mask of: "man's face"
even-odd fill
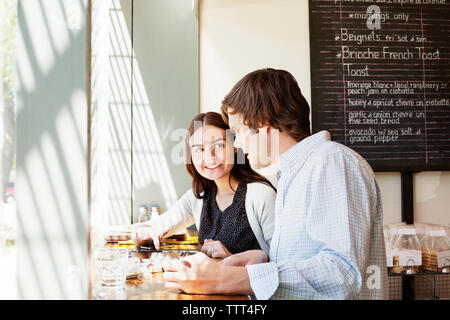
[[[229,123],[230,129],[236,134],[234,145],[237,148],[241,148],[248,156],[251,166],[256,169],[267,167],[277,160],[276,154],[278,153],[278,130],[272,128],[267,126],[258,129],[258,132],[245,125],[243,119],[242,114],[237,113],[235,114],[228,114]]]

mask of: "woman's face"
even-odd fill
[[[227,135],[225,130],[214,126],[207,125],[199,127],[195,130],[193,135],[190,137],[189,142],[192,157],[192,161],[194,166],[200,175],[209,180],[218,180],[225,177],[228,177],[234,165],[234,154],[235,150],[231,138],[227,139]]]

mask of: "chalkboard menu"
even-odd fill
[[[450,0],[309,0],[310,20],[312,115],[313,131],[328,130],[333,140],[346,145],[361,154],[376,171],[401,171],[450,170]]]

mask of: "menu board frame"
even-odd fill
[[[314,132],[326,129],[322,124],[323,109],[321,106],[321,101],[320,96],[326,93],[314,85],[318,83],[318,75],[320,71],[321,53],[323,49],[323,43],[319,44],[315,36],[319,32],[317,29],[317,21],[314,22],[313,19],[318,16],[313,14],[312,10],[314,7],[312,2],[325,2],[318,0],[309,0],[310,38],[311,70],[311,106],[312,128]],[[403,172],[408,171],[412,172],[427,171],[450,171],[450,158],[443,157],[438,164],[428,161],[428,153],[426,153],[427,159],[427,163],[425,163],[425,158],[416,160],[407,159],[407,161],[400,159],[389,161],[385,158],[381,161],[366,159],[372,167],[374,171],[381,172]],[[396,0],[377,1],[363,0],[333,0],[333,2],[337,2],[344,6],[348,4],[355,7],[359,4],[363,7],[368,7],[373,4],[374,5],[386,6],[388,2]],[[370,43],[370,35],[365,38],[366,42],[361,46],[364,48],[372,48],[371,53],[377,51],[376,47],[379,43]],[[387,144],[380,144],[373,147],[372,151],[376,149],[380,154],[388,154]],[[444,116],[450,118],[450,107],[447,107]],[[450,56],[450,44],[445,51],[446,58]],[[358,69],[360,73],[368,72],[367,65],[365,69],[361,67]],[[330,33],[329,37],[339,35],[335,29],[334,33]],[[450,87],[450,72],[449,77],[444,80]],[[411,43],[412,47],[420,47],[419,43]],[[445,137],[450,141],[450,129]],[[345,120],[340,122],[340,125],[347,121],[347,115],[345,112]],[[335,72],[343,74],[342,67]],[[450,91],[444,97],[450,100]],[[424,143],[432,142],[428,140],[425,134]],[[335,53],[339,54],[339,45],[337,45]],[[350,149],[353,145],[337,141],[347,145]],[[364,155],[355,147],[354,149],[364,157]],[[377,34],[375,32],[366,32],[366,34]],[[450,152],[450,147],[449,150],[445,149],[445,154]],[[450,18],[447,23],[450,30]],[[435,53],[440,48],[433,48]],[[449,33],[448,45],[450,43],[450,35]],[[340,129],[345,131],[347,135],[347,129]],[[402,59],[397,59],[400,64]],[[391,150],[396,148],[391,145]],[[392,55],[398,54],[395,51]],[[383,23],[383,28],[387,27]],[[450,69],[450,59],[448,65]],[[389,97],[396,99],[392,95]],[[448,128],[450,128],[450,123],[448,123]],[[330,64],[326,65],[328,69]],[[444,154],[442,151],[438,154]],[[382,77],[377,79],[383,80]],[[398,97],[403,98],[400,94]],[[399,154],[400,147],[397,151]],[[441,57],[443,56],[441,49]],[[447,0],[450,5],[450,0]],[[383,50],[377,50],[380,52]],[[400,107],[398,110],[402,110]],[[332,133],[332,139],[334,140]],[[426,92],[425,88],[423,91]],[[424,81],[425,84],[425,76]]]

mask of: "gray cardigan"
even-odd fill
[[[250,226],[262,250],[268,254],[274,228],[274,211],[276,192],[270,187],[262,183],[256,182],[247,185],[247,190],[245,206]],[[189,190],[168,210],[164,213],[148,222],[147,222],[155,231],[156,235],[161,235],[164,231],[169,230],[167,237],[174,234],[183,232],[185,228],[195,223],[198,230],[200,227],[200,220],[203,204],[203,199],[197,199],[194,195],[193,191]]]

